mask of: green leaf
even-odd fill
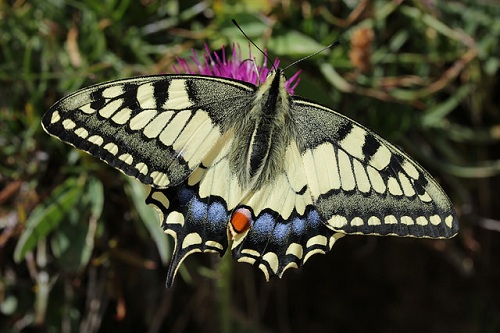
[[[91,237],[92,241],[90,245],[86,243],[87,237],[91,228],[89,228],[90,224],[87,219],[82,216],[82,207],[79,203],[74,209],[68,212],[64,222],[54,232],[50,239],[51,248],[61,270],[67,272],[76,272],[86,265],[89,259],[89,248],[93,249],[93,232]],[[91,230],[95,231],[95,227]]]
[[[90,259],[94,246],[94,238],[97,228],[97,224],[102,212],[104,197],[103,187],[101,182],[94,178],[90,178],[86,184],[82,199],[68,213],[64,223],[59,226],[51,240],[51,245],[54,255],[58,260],[60,267],[67,272],[77,272],[86,267]]]
[[[469,85],[463,85],[449,98],[445,101],[427,110],[425,114],[421,117],[421,123],[423,127],[431,127],[435,126],[447,116],[451,112],[456,109],[463,99],[468,96],[470,92],[472,87]]]
[[[305,34],[293,30],[283,35],[273,37],[273,39],[269,41],[269,49],[274,53],[278,55],[309,55],[314,52],[320,50],[326,46],[321,44],[314,39]]]
[[[353,86],[339,74],[331,64],[325,63],[319,66],[321,72],[326,80],[339,90],[343,92],[352,92],[353,90]]]
[[[77,199],[81,197],[83,189],[81,182],[73,178],[68,178],[65,182],[58,186],[46,200],[38,205],[33,211],[26,222],[26,229],[22,234],[16,246],[14,254],[14,259],[17,263],[23,260],[27,252],[32,250],[36,245],[40,239],[44,238],[48,234],[57,227],[67,214],[75,205]]]
[[[87,186],[86,197],[88,201],[90,206],[90,210],[92,217],[97,219],[101,216],[104,205],[104,191],[102,183],[98,179],[94,178],[90,178]]]
[[[170,247],[168,238],[161,230],[159,217],[153,208],[145,204],[146,195],[146,187],[134,179],[126,177],[129,185],[127,191],[141,219],[156,245],[161,259],[164,264],[166,264],[170,257]]]

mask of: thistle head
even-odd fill
[[[257,65],[254,57],[252,56],[250,46],[247,58],[243,59],[239,44],[233,44],[231,47],[230,57],[226,57],[225,47],[223,46],[221,56],[216,52],[211,52],[208,46],[205,43],[205,52],[201,58],[192,49],[192,56],[189,57],[189,61],[183,58],[177,58],[178,64],[173,66],[175,72],[178,74],[182,73],[187,74],[198,74],[239,80],[251,83],[255,85],[260,85],[266,78],[270,72],[279,66],[280,61],[277,57],[272,65],[268,67],[267,57],[264,57],[264,61],[262,65]],[[285,86],[289,93],[292,95],[300,80],[298,77],[300,71],[298,71],[288,79]]]

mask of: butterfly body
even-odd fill
[[[234,141],[231,148],[230,161],[232,172],[238,176],[239,185],[243,188],[250,188],[255,191],[264,184],[268,183],[283,170],[285,161],[282,147],[286,147],[292,138],[293,130],[293,123],[290,110],[290,97],[284,87],[286,80],[282,72],[272,72],[262,86],[257,88],[249,100],[237,113],[238,117],[233,126],[234,130]]]
[[[361,125],[328,108],[289,94],[285,88],[286,77],[278,70],[270,74],[260,87],[241,81],[198,75],[159,75],[120,80],[88,87],[68,96],[54,105],[43,118],[42,123],[47,132],[97,157],[152,188],[146,202],[156,207],[161,217],[163,229],[175,239],[175,247],[167,278],[167,286],[171,284],[181,262],[193,252],[225,253],[230,237],[233,258],[259,266],[267,278],[276,275],[280,276],[289,268],[302,266],[312,254],[328,252],[336,240],[346,234],[365,234],[447,238],[456,234],[458,226],[451,203],[433,178],[407,155]]]

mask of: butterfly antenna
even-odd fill
[[[274,69],[274,70],[278,70],[277,69],[274,65],[274,64],[265,52],[258,46],[253,41],[243,30],[236,21],[235,19],[231,19],[232,23],[238,28],[243,35],[255,48],[261,52],[266,59],[267,59]]]
[[[323,52],[327,50],[331,50],[340,45],[341,43],[340,41],[336,41],[331,44],[307,56],[297,60],[285,67],[283,70],[284,71],[300,62],[301,62],[317,55],[318,54]]]

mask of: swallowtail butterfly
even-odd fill
[[[338,238],[350,234],[409,236],[435,238],[450,238],[458,232],[458,223],[449,199],[433,178],[406,154],[363,126],[329,108],[288,93],[285,86],[286,80],[282,70],[273,70],[260,86],[237,80],[203,75],[158,75],[130,78],[94,85],[80,90],[58,101],[43,117],[42,124],[48,133],[99,158],[152,188],[145,202],[156,207],[161,217],[163,229],[175,239],[175,247],[167,278],[167,286],[171,285],[180,263],[193,252],[215,252],[223,255],[231,242],[232,256],[239,261],[257,265],[264,273],[267,280],[273,275],[281,276],[289,268],[302,266],[313,254],[328,252]]]

